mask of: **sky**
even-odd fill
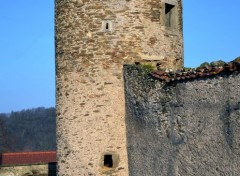
[[[55,106],[55,68],[54,33],[54,0],[0,0],[0,84],[0,113],[7,113],[24,109],[39,107],[51,107]],[[196,67],[206,61],[210,62],[216,60],[223,60],[227,62],[232,60],[240,55],[240,12],[239,14],[240,0],[234,0],[228,1],[220,0],[183,0],[184,48],[185,67]]]

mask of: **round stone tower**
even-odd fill
[[[181,0],[55,0],[56,63],[56,71],[57,123],[57,149],[58,175],[115,175],[128,176],[128,170],[127,147],[125,124],[125,108],[123,84],[122,67],[123,63],[133,63],[134,61],[155,62],[160,62],[162,67],[176,69],[182,67],[183,61],[182,20],[182,5]]]

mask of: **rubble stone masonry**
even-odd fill
[[[140,66],[125,66],[125,72],[126,118],[128,158],[129,162],[129,175],[138,176],[140,175],[149,176],[218,176],[222,175],[231,176],[238,176],[240,172],[239,164],[240,158],[240,79],[239,68],[234,71],[226,70],[216,75],[212,75],[177,81],[177,80],[168,83],[146,75]]]
[[[132,63],[136,61],[155,62],[159,62],[163,68],[170,67],[176,69],[182,67],[183,61],[182,20],[182,5],[181,0],[87,0],[55,0],[56,75],[57,119],[57,147],[58,175],[64,176],[89,175],[110,175],[128,176],[128,162],[126,146],[125,107],[123,79],[122,67],[124,63]]]

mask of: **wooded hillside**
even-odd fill
[[[0,114],[0,153],[5,152],[29,151],[56,150],[56,121],[55,108],[47,108],[41,107],[39,108],[29,109],[16,112],[12,112],[9,114],[3,114],[5,113]]]

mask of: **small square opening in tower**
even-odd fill
[[[110,168],[114,167],[113,166],[113,162],[112,155],[104,155],[104,166]]]
[[[173,27],[173,23],[174,19],[173,20],[174,16],[174,8],[175,6],[171,4],[165,3],[165,26],[169,27]]]

